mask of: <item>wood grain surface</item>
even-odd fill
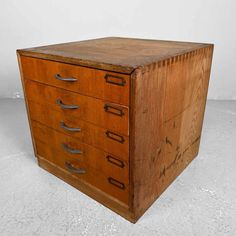
[[[97,148],[107,152],[123,160],[128,161],[129,159],[129,136],[120,135],[124,138],[124,142],[122,143],[107,137],[106,133],[108,130],[106,129],[81,120],[74,116],[66,114],[58,110],[48,109],[49,107],[44,104],[40,104],[30,101],[28,103],[29,107],[29,111],[31,115],[31,119],[39,122],[60,132],[68,135],[77,139],[82,142],[87,144],[92,145]],[[61,126],[61,122],[63,122],[64,126],[71,128],[80,128],[80,131],[73,131],[67,130]]]
[[[112,37],[104,38],[75,42],[53,45],[17,50],[22,55],[46,59],[84,66],[94,68],[130,74],[138,67],[154,63],[157,61],[163,60],[173,56],[180,55],[193,50],[206,46],[208,45],[201,43],[183,42],[156,40]]]
[[[17,51],[34,147],[35,152],[40,166],[82,191],[132,222],[136,222],[152,204],[198,154],[213,53],[213,45],[210,44],[110,37],[106,38],[39,47]],[[77,78],[75,82],[61,81],[55,78],[56,73],[65,78]],[[86,175],[72,173],[74,168],[87,169]],[[67,130],[61,126],[62,121],[67,128],[81,128],[76,131]],[[75,105],[80,107],[67,110],[64,106]],[[83,150],[82,154],[67,153],[73,151]],[[69,162],[73,169],[66,167],[65,162]]]
[[[59,133],[36,122],[33,122],[32,125],[36,146],[37,152],[38,155],[43,157],[49,161],[55,164],[59,167],[67,170],[65,163],[70,163],[74,168],[78,169],[82,169],[87,172],[83,174],[78,174],[71,172],[72,175],[74,175],[81,180],[89,183],[97,187],[126,204],[128,204],[128,191],[129,187],[128,182],[128,168],[123,169],[113,165],[107,162],[106,158],[107,154],[96,149],[91,146],[82,143],[68,136]],[[62,149],[61,146],[62,143],[73,149],[78,149],[82,151],[82,154],[70,154]],[[110,177],[118,181],[124,185],[124,190],[109,183],[108,178]]]
[[[87,96],[85,96],[62,89],[51,86],[46,86],[40,83],[28,80],[25,80],[25,89],[27,94],[28,100],[37,103],[42,104],[46,106],[48,110],[55,110],[60,112],[69,116],[73,116],[96,125],[110,130],[116,132],[119,134],[129,135],[129,107],[123,106],[108,102],[98,99]],[[106,112],[104,108],[106,104],[123,112],[122,116],[107,112]],[[62,108],[58,103],[57,105],[57,100],[66,105],[73,105],[80,106],[76,109],[66,109]]]
[[[131,104],[130,159],[131,173],[131,193],[130,200],[134,214],[134,218],[138,219],[155,200],[184,169],[198,153],[199,146],[208,85],[212,58],[213,46],[196,50],[190,53],[168,59],[136,71],[132,76],[131,85]]]
[[[64,169],[59,167],[51,162],[47,161],[45,158],[38,155],[36,155],[37,157],[39,166],[49,172],[61,179],[67,183],[78,189],[82,192],[89,196],[110,209],[123,217],[131,222],[135,223],[133,220],[133,213],[129,210],[129,206],[126,204],[122,202],[98,188],[87,182],[81,180]]]
[[[60,88],[79,93],[85,95],[106,100],[107,101],[125,105],[129,105],[129,76],[127,75],[101,70],[97,70],[89,68],[62,63],[21,56],[22,65],[22,69],[25,79],[33,80]],[[58,75],[63,78],[73,78],[78,80],[76,81],[62,81],[55,78],[55,75]],[[124,85],[118,85],[122,83]],[[108,78],[105,76],[109,76]]]
[[[125,183],[129,183],[128,172],[129,168],[128,166],[128,162],[117,157],[113,155],[98,149],[91,145],[88,145],[73,138],[69,136],[56,131],[53,129],[45,126],[35,121],[32,121],[32,125],[34,136],[36,140],[36,147],[39,140],[45,147],[51,149],[53,155],[48,156],[48,160],[58,164],[59,166],[64,167],[65,160],[69,160],[77,162],[81,167],[86,169],[91,168],[101,172],[117,179]],[[65,144],[71,149],[81,150],[82,154],[73,154],[67,151],[62,148],[62,144]],[[114,163],[109,161],[107,158],[109,156],[114,158],[118,161]],[[41,149],[37,148],[37,151],[40,156],[45,156],[41,154],[42,147]],[[116,163],[120,164],[121,162],[123,165],[119,167]]]

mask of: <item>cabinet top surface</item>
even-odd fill
[[[134,69],[165,59],[204,47],[209,46],[210,44],[186,42],[182,42],[158,40],[139,39],[114,37],[109,37],[105,38],[101,38],[97,39],[74,42],[52,45],[16,50],[20,55],[29,56],[38,58],[51,60],[85,66],[94,68],[107,70],[130,74]]]

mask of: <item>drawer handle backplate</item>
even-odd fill
[[[55,74],[55,77],[57,80],[69,82],[75,82],[79,79],[74,78],[62,77],[58,74]]]
[[[57,106],[58,105],[63,109],[76,109],[81,108],[77,105],[69,105],[65,104],[59,99],[57,99],[56,102]]]
[[[107,158],[107,161],[121,168],[124,168],[125,165],[124,165],[123,161],[120,160],[109,155],[105,158]]]
[[[78,149],[74,149],[70,148],[67,144],[63,143],[61,145],[62,149],[69,153],[74,154],[82,154],[83,152],[82,151]]]
[[[111,177],[109,177],[108,180],[109,183],[121,189],[125,189],[125,185],[122,183],[116,180]]]
[[[121,143],[123,144],[125,140],[123,136],[117,134],[110,131],[106,131],[106,136],[111,139]]]
[[[119,108],[108,104],[105,104],[104,108],[105,112],[106,112],[119,116],[123,116],[125,114],[123,110],[121,109],[123,108]]]
[[[124,78],[122,77],[110,74],[106,74],[104,78],[105,78],[106,82],[109,83],[120,86],[124,86],[126,82]]]
[[[86,172],[86,170],[85,169],[77,168],[73,167],[71,163],[65,162],[65,165],[66,169],[70,171],[71,172],[79,174],[85,174]]]
[[[70,127],[66,125],[62,120],[60,123],[60,127],[65,130],[67,131],[76,132],[80,132],[81,130],[81,128],[77,127]]]

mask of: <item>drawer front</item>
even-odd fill
[[[50,85],[76,92],[81,94],[103,99],[108,101],[125,105],[129,105],[129,92],[130,84],[129,75],[127,75],[99,70],[78,66],[56,62],[45,60],[22,56],[21,59],[22,69],[24,78],[41,82]]]
[[[70,116],[60,111],[54,110],[47,106],[30,101],[29,100],[28,105],[31,119],[39,122],[58,131],[71,136],[83,142],[94,146],[97,148],[113,154],[123,159],[128,161],[129,143],[129,137],[115,133],[115,136],[111,138],[109,135],[110,130],[97,126],[79,119],[73,116]],[[123,140],[123,142],[120,141]]]
[[[77,140],[38,123],[39,122],[32,121],[32,128],[36,146],[37,154],[58,166],[70,172],[75,175],[80,179],[99,188],[103,191],[113,196],[126,203],[128,203],[128,192],[129,174],[128,164],[126,161],[119,159],[93,147],[82,143]],[[83,173],[76,173],[79,171]]]
[[[40,83],[28,80],[25,80],[25,88],[28,100],[36,102],[36,103],[43,104],[48,107],[48,109],[56,110],[67,115],[76,117],[85,121],[91,122],[91,123],[110,130],[119,132],[121,134],[128,135],[128,124],[129,111],[128,107],[106,102],[102,100],[85,96],[54,87],[45,85]]]

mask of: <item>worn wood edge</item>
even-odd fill
[[[43,59],[52,61],[65,63],[73,65],[83,66],[84,67],[91,68],[113,72],[116,72],[128,75],[132,73],[135,68],[127,66],[123,66],[110,64],[101,62],[86,60],[82,59],[78,59],[67,57],[60,56],[46,53],[41,53],[33,51],[34,50],[30,51],[25,49],[17,49],[17,53],[21,55],[21,56],[25,56],[35,58]]]
[[[24,100],[27,113],[27,116],[30,129],[31,138],[33,146],[34,153],[36,156],[36,146],[33,134],[31,120],[30,115],[28,102],[25,88],[24,77],[22,67],[21,61],[21,57],[19,53],[17,51],[17,57],[20,74],[21,82],[23,90],[23,91],[25,98]]]
[[[36,156],[38,160],[38,165],[42,168],[54,175],[60,179],[74,187],[83,193],[90,197],[121,216],[132,223],[136,223],[136,219],[133,216],[132,212],[130,212],[129,207],[123,203],[91,185],[82,181],[75,177],[65,170],[64,170],[50,162],[45,159],[37,154]]]
[[[203,42],[187,41],[179,41],[173,40],[161,39],[145,38],[128,37],[112,36],[109,37],[99,38],[96,39],[109,39],[107,38],[114,39],[128,39],[132,40],[149,41],[156,41],[160,42],[177,43],[181,43],[179,44],[185,43],[195,45],[197,46],[194,48],[201,48],[205,46],[214,45],[211,43],[207,42]],[[65,42],[64,44],[66,44]]]
[[[207,101],[208,91],[210,80],[211,72],[212,68],[213,56],[214,48],[214,44],[212,44],[207,48],[210,52],[211,50],[211,55],[210,66],[208,76],[209,78],[207,86],[207,91],[205,101],[203,106],[204,108],[203,112],[202,123],[200,129],[201,130],[200,133],[201,135],[202,131],[204,120],[206,109],[206,105]],[[200,147],[200,144],[199,145]]]
[[[30,57],[43,59],[48,60],[65,63],[69,64],[76,65],[103,70],[107,70],[108,71],[121,73],[125,74],[129,74],[129,75],[133,73],[135,69],[140,68],[156,63],[156,61],[150,62],[146,64],[141,65],[129,66],[105,63],[106,62],[101,62],[76,58],[66,57],[47,53],[37,52],[36,49],[38,48],[29,48],[25,49],[17,49],[17,53],[23,56],[27,56]],[[173,54],[173,57],[175,57],[203,48],[215,45],[213,44],[205,43],[187,42],[183,42],[186,43],[190,43],[194,45],[196,45],[192,47],[194,48],[183,50],[181,52]],[[158,60],[160,62],[170,58],[169,56],[164,56]],[[159,40],[157,41],[162,41],[176,43],[181,43],[181,41],[173,41]],[[106,37],[109,38],[124,38],[122,37]],[[149,41],[156,41],[153,39],[149,39]],[[63,43],[61,44],[56,44],[58,45],[62,45],[67,43]],[[41,46],[42,49],[46,46]],[[138,40],[137,38],[133,38],[133,39]],[[143,40],[145,39],[141,39],[139,40]]]
[[[135,164],[133,151],[135,147],[135,116],[136,116],[134,107],[135,103],[135,92],[136,86],[135,80],[139,73],[143,74],[149,71],[149,68],[155,67],[157,64],[157,67],[167,66],[180,60],[185,60],[194,55],[198,53],[202,50],[211,51],[211,64],[210,68],[209,75],[210,76],[212,64],[214,47],[214,44],[203,44],[203,46],[177,55],[173,55],[172,57],[164,58],[156,62],[146,65],[137,67],[132,73],[130,77],[130,105],[131,109],[129,110],[130,124],[129,131],[130,135],[129,150],[129,158],[130,156],[129,165],[131,167],[132,165],[135,169]],[[201,135],[198,140],[198,147],[196,153],[192,159],[172,181],[165,188],[149,205],[147,208],[137,214],[134,205],[134,183],[133,170],[130,168],[130,196],[129,200],[130,204],[130,211],[134,214],[134,218],[137,222],[142,216],[152,205],[165,191],[171,184],[186,168],[198,155],[201,138]],[[206,95],[205,101],[204,108],[205,109],[207,98]],[[202,121],[200,136],[202,132],[203,123]],[[204,118],[205,111],[204,109],[203,117]],[[192,148],[191,144],[189,148]],[[208,85],[209,87],[209,80]]]
[[[202,44],[202,47],[198,47],[191,49],[186,50],[179,53],[174,54],[170,57],[166,57],[164,56],[159,60],[155,62],[151,63],[145,64],[141,66],[136,67],[134,71],[131,73],[131,77],[135,78],[138,71],[139,70],[143,73],[147,72],[149,69],[150,68],[155,67],[156,64],[158,68],[164,66],[168,66],[182,60],[186,60],[198,53],[205,50],[212,50],[213,53],[214,48],[214,44]],[[132,87],[131,85],[130,87]],[[132,79],[131,80],[132,82]]]
[[[130,209],[134,214],[134,186],[133,169],[134,167],[135,168],[134,162],[133,149],[135,147],[134,143],[135,137],[135,115],[134,110],[135,98],[134,94],[135,88],[135,81],[138,71],[138,69],[137,69],[131,74],[130,79],[130,95],[129,100],[130,100],[129,119],[129,185],[130,183],[129,197]],[[132,169],[131,166],[133,167]]]

